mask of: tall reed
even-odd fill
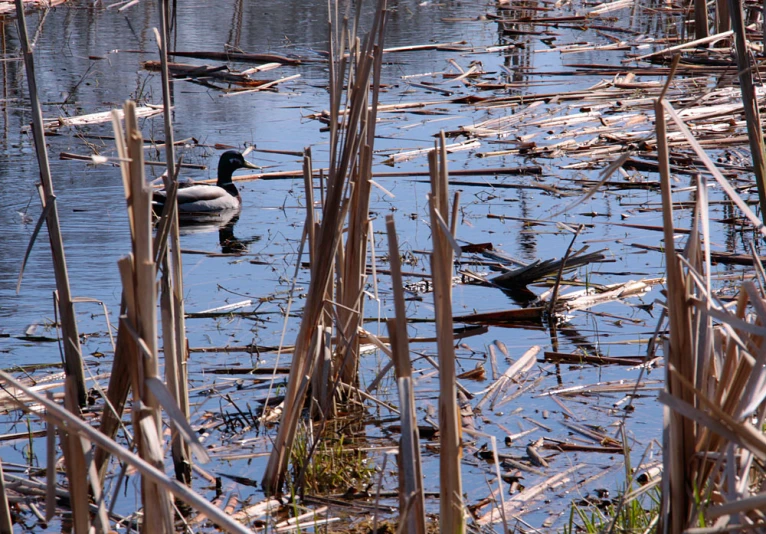
[[[27,77],[33,124],[33,134],[41,180],[40,196],[50,241],[57,295],[58,312],[60,317],[66,375],[73,377],[77,404],[84,407],[86,401],[86,394],[84,372],[77,325],[69,282],[64,246],[59,222],[57,206],[47,153],[42,114],[36,83],[34,59],[29,42],[22,0],[15,0],[19,38]]]
[[[127,101],[124,107],[125,127],[125,158],[121,157],[125,190],[131,228],[132,254],[119,260],[119,265],[128,315],[121,317],[120,328],[128,333],[127,351],[129,355],[134,403],[132,412],[135,437],[139,455],[160,471],[164,466],[160,406],[151,384],[158,379],[157,312],[156,266],[152,235],[152,219],[151,192],[145,181],[144,172],[143,137],[136,118],[134,101]],[[173,532],[173,519],[168,492],[150,479],[142,478],[141,493],[145,519],[144,532]],[[118,138],[122,137],[122,131],[116,133]]]
[[[334,349],[334,384],[356,382],[355,374],[358,364],[358,342],[356,334],[362,317],[363,274],[366,267],[367,224],[372,153],[386,14],[386,0],[379,0],[371,30],[363,44],[356,37],[357,20],[350,24],[348,12],[338,27],[337,6],[330,7],[329,20],[331,43],[330,77],[331,153],[321,220],[312,244],[311,280],[300,329],[297,336],[281,421],[263,480],[264,490],[268,493],[280,493],[304,403],[317,367],[317,358],[325,352],[317,349],[321,337],[316,334],[332,324],[335,317],[338,343]],[[341,240],[345,218],[350,213],[349,234],[344,248]],[[335,280],[338,286],[333,293],[333,273],[337,265]],[[334,293],[336,305],[331,305]]]
[[[395,308],[394,318],[388,320],[387,324],[399,393],[401,416],[401,435],[398,458],[399,478],[400,525],[406,525],[406,533],[421,534],[426,533],[424,496],[419,431],[417,424],[409,346],[403,284],[399,246],[393,216],[388,214],[386,222],[389,250],[389,260]]]
[[[447,157],[444,134],[442,131],[438,150],[431,151],[428,158],[431,177],[431,190],[429,201],[433,251],[431,257],[431,268],[434,286],[434,302],[439,360],[440,487],[440,533],[465,533],[465,513],[462,498],[461,464],[462,448],[462,429],[457,400],[456,368],[453,335],[452,289],[453,259],[452,237],[447,215],[449,214]]]
[[[188,380],[187,369],[188,354],[185,331],[185,309],[183,301],[183,275],[177,202],[167,202],[165,211],[162,215],[164,224],[168,226],[167,247],[160,246],[163,234],[159,232],[154,246],[162,266],[162,296],[161,300],[163,335],[163,347],[167,385],[187,421],[189,417]],[[172,121],[171,104],[172,98],[170,77],[168,71],[168,36],[169,24],[166,16],[170,12],[168,0],[162,0],[159,4],[159,40],[163,94],[165,142],[167,169],[165,183],[167,190],[178,188]],[[189,447],[181,437],[177,428],[173,427],[171,442],[171,450],[177,478],[187,484],[191,484],[191,468]]]

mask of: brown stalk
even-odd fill
[[[331,88],[330,92],[333,122],[331,128],[331,159],[322,221],[316,236],[317,261],[312,262],[312,276],[300,329],[297,335],[281,422],[264,475],[263,486],[267,494],[278,494],[283,483],[289,456],[297,430],[301,412],[308,388],[307,378],[311,376],[315,367],[315,361],[309,349],[324,312],[333,272],[333,258],[342,251],[339,247],[343,217],[349,203],[343,203],[343,195],[349,185],[348,178],[354,170],[361,135],[352,135],[344,140],[340,140],[337,125],[338,112],[345,73],[345,60],[342,56],[331,59]],[[344,132],[360,132],[363,112],[368,106],[366,98],[372,66],[372,43],[384,20],[385,4],[382,0],[378,7],[370,36],[366,47],[367,53],[359,55],[361,64],[358,69],[351,68],[355,77],[349,82],[350,91],[348,95],[351,113],[345,118]],[[340,51],[335,44],[332,49],[342,54],[343,46]],[[374,127],[374,121],[369,126]]]
[[[673,209],[665,117],[663,102],[659,98],[655,104],[655,116],[658,147],[658,159],[662,184],[662,195],[665,249],[665,256],[667,268],[667,296],[670,336],[667,359],[684,376],[693,379],[695,375],[693,369],[689,369],[690,332],[691,326],[688,305],[685,300],[685,288],[681,266],[674,250]],[[693,460],[695,440],[693,423],[676,412],[670,412],[665,422],[663,456],[667,491],[663,491],[661,522],[673,532],[679,532],[684,528],[689,517],[691,504],[688,493],[685,466]],[[666,373],[666,387],[669,393],[690,402],[689,390],[683,390],[676,374]]]
[[[42,186],[42,198],[47,199],[42,208],[47,212],[46,223],[49,236],[53,261],[53,268],[58,294],[58,311],[61,321],[66,374],[75,378],[77,406],[84,406],[86,402],[85,380],[77,326],[69,283],[63,240],[60,227],[46,145],[42,114],[37,90],[33,55],[29,42],[22,0],[15,0],[19,38],[26,70],[33,121],[33,133]],[[53,203],[52,207],[47,208],[47,202]]]
[[[572,248],[577,238],[584,228],[584,225],[580,224],[577,228],[563,257],[557,274],[555,283],[550,297],[550,301],[547,308],[547,315],[552,318],[558,296],[559,290],[563,276],[564,268],[571,253]]]
[[[110,438],[114,437],[121,423],[121,420],[131,383],[131,368],[132,341],[128,337],[123,329],[119,329],[118,332],[114,358],[107,389],[107,401],[115,410],[103,409],[99,428],[104,435]],[[96,448],[94,459],[100,479],[103,483],[107,471],[109,455],[105,449]],[[127,290],[124,286],[123,291],[123,296]]]
[[[406,531],[418,534],[425,534],[425,516],[419,434],[416,418],[408,335],[399,246],[393,216],[387,214],[386,221],[389,250],[389,262],[391,269],[391,281],[394,295],[395,317],[387,321],[388,332],[391,339],[391,350],[398,382],[401,413],[401,424],[402,428],[398,459],[399,467],[399,493],[401,510],[410,507],[406,519]]]
[[[56,510],[56,474],[55,469],[46,469],[46,498],[45,502],[46,510],[45,519],[48,523],[55,516]],[[56,459],[56,438],[57,428],[50,422],[46,420],[46,466],[51,466],[55,465]],[[47,392],[46,397],[50,402],[54,402],[52,393]]]
[[[72,510],[72,520],[75,532],[79,533],[88,532],[90,525],[90,519],[88,509],[88,494],[87,473],[84,444],[78,433],[64,430],[59,434],[61,447],[64,454],[67,479],[69,483],[70,502]],[[65,378],[65,389],[64,406],[71,413],[81,418],[81,414],[76,399],[76,387],[73,376]]]
[[[445,232],[438,220],[441,214],[449,214],[447,161],[444,135],[442,131],[439,151],[435,150],[428,154],[432,180],[429,198],[433,247],[431,262],[434,286],[434,299],[439,367],[440,393],[439,397],[440,455],[440,531],[446,533],[463,533],[465,529],[461,475],[462,431],[457,401],[455,354],[452,339],[453,323],[451,294],[452,290],[453,251]]]
[[[729,11],[734,38],[739,79],[751,153],[760,203],[762,209],[766,207],[766,151],[758,106],[758,102],[752,78],[750,55],[747,45],[747,38],[743,13],[743,2],[739,0],[728,0]],[[766,217],[766,214],[762,213],[762,217]]]
[[[306,217],[305,230],[307,233],[307,237],[310,265],[313,265],[314,258],[316,257],[316,252],[314,248],[316,244],[316,228],[314,198],[312,160],[311,148],[304,148],[303,159],[303,169],[304,187],[306,198],[306,206],[307,212]]]
[[[149,479],[155,484],[161,486],[192,507],[204,514],[217,525],[227,532],[246,534],[252,532],[238,523],[233,519],[211,504],[204,498],[184,485],[172,479],[137,455],[110,439],[57,404],[43,397],[6,373],[0,370],[0,380],[20,390],[34,402],[43,405],[46,409],[44,413],[34,412],[35,416],[43,418],[48,422],[62,428],[71,428],[73,432],[86,438],[94,443],[98,447],[107,449],[110,453],[129,465],[135,467],[144,477]],[[25,401],[14,395],[12,399],[17,406],[24,411],[31,412]]]
[[[187,366],[188,355],[185,331],[185,321],[183,297],[183,274],[178,216],[176,202],[169,198],[169,211],[163,215],[169,219],[169,251],[163,254],[162,297],[161,301],[166,383],[187,421],[189,416],[188,383]],[[168,22],[166,17],[169,12],[168,0],[164,0],[159,3],[159,29],[158,42],[160,55],[163,93],[164,120],[165,144],[167,167],[166,188],[175,191],[178,184],[175,162],[174,137],[170,113],[171,105],[170,78],[168,70]],[[171,441],[171,450],[177,478],[187,484],[191,483],[191,459],[188,445],[174,426]]]
[[[709,33],[708,22],[708,13],[707,2],[704,0],[694,0],[695,30],[695,37],[698,39],[708,37]]]
[[[13,532],[13,526],[11,518],[4,477],[2,470],[2,461],[0,458],[0,532],[9,533]]]
[[[142,356],[137,350],[132,350],[133,388],[136,401],[132,412],[139,455],[159,469],[163,468],[162,446],[159,437],[162,431],[159,404],[149,388],[144,385],[145,380],[158,377],[156,267],[153,250],[151,192],[146,185],[144,175],[142,138],[135,113],[135,104],[128,100],[125,105],[125,126],[129,173],[126,194],[133,227],[132,237],[133,261],[121,260],[120,264],[129,319],[121,322],[121,328],[128,327],[134,329],[139,342],[144,344],[146,354]],[[147,532],[169,532],[173,530],[173,521],[168,493],[149,479],[142,478],[142,501],[145,517],[152,519],[143,523]]]

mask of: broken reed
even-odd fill
[[[357,332],[362,320],[363,288],[366,256],[371,168],[386,12],[386,0],[379,0],[371,30],[363,44],[355,37],[356,21],[350,26],[347,13],[340,26],[336,26],[338,5],[331,9],[329,24],[331,37],[330,84],[330,110],[331,120],[330,165],[323,195],[322,218],[318,228],[306,231],[316,240],[308,245],[314,256],[311,265],[311,280],[302,320],[296,340],[281,420],[263,480],[264,491],[268,494],[277,494],[281,492],[291,451],[294,444],[303,406],[315,373],[321,373],[324,366],[316,364],[319,356],[331,351],[333,360],[332,385],[343,383],[355,384],[358,365],[358,343]],[[338,334],[336,347],[328,347],[325,341],[331,337],[323,333],[334,324]],[[347,214],[349,231],[344,248],[341,242],[344,222]],[[319,399],[318,405],[325,407],[324,418],[328,415],[329,399]],[[333,395],[335,387],[327,388],[328,395]],[[347,113],[339,112],[344,103]],[[333,278],[337,285],[333,291]],[[306,457],[304,466],[311,460]]]
[[[164,206],[160,229],[168,229],[167,234],[158,231],[154,247],[156,255],[160,259],[162,267],[161,288],[161,307],[163,334],[163,350],[165,361],[165,373],[167,385],[183,416],[188,422],[190,412],[189,407],[187,366],[188,354],[185,331],[185,309],[183,301],[183,275],[177,203],[171,198]],[[167,167],[165,178],[165,186],[168,191],[175,192],[178,187],[178,174],[175,162],[174,137],[172,124],[170,82],[167,59],[169,22],[167,16],[170,11],[169,0],[163,0],[158,3],[160,28],[157,36],[160,55],[163,93],[165,144]],[[189,446],[182,438],[177,428],[173,427],[171,439],[171,450],[177,479],[187,484],[191,484],[191,463]]]
[[[405,303],[404,287],[402,275],[400,253],[393,215],[387,215],[386,220],[392,288],[394,299],[394,318],[387,320],[387,325],[398,388],[400,405],[401,433],[398,458],[400,515],[398,524],[406,526],[406,532],[416,534],[425,534],[426,530],[423,481],[420,448],[420,440],[414,395]]]
[[[151,192],[145,183],[143,158],[143,138],[134,112],[135,104],[129,100],[125,105],[125,134],[128,164],[121,164],[131,225],[132,254],[118,261],[123,285],[127,315],[120,318],[120,329],[126,329],[131,335],[124,338],[127,342],[126,353],[131,362],[132,384],[134,403],[132,412],[134,433],[139,456],[159,469],[163,469],[164,461],[161,438],[162,427],[159,403],[147,381],[158,378],[159,371],[157,337],[157,290],[156,286],[157,266],[153,249]],[[149,532],[170,532],[173,528],[173,519],[170,500],[167,492],[148,479],[142,477],[141,494],[145,517],[153,519],[144,525]],[[122,131],[115,131],[115,137],[121,137]]]
[[[226,532],[245,534],[252,532],[241,524],[185,485],[174,480],[135,453],[106,436],[51,400],[41,395],[4,372],[0,370],[0,378],[6,385],[7,390],[11,393],[10,399],[20,409],[46,420],[50,428],[68,429],[70,433],[78,437],[86,448],[90,448],[92,442],[99,449],[104,449],[128,466],[135,468],[142,476],[158,486],[171,493],[205,516]],[[90,484],[99,479],[91,471]],[[204,452],[204,447],[195,448],[195,453]],[[44,407],[44,412],[32,406],[33,404]],[[148,521],[144,524],[149,528],[152,521]],[[100,506],[104,504],[103,500],[96,503]],[[71,501],[73,496],[69,495]]]
[[[438,150],[431,151],[428,158],[431,175],[431,190],[429,202],[433,251],[431,257],[431,266],[434,288],[434,301],[439,368],[440,484],[440,531],[444,533],[461,533],[465,531],[465,517],[462,498],[461,466],[462,446],[462,428],[457,402],[456,370],[453,334],[452,292],[453,256],[451,225],[446,222],[449,212],[447,159],[444,134],[442,131]]]

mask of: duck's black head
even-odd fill
[[[232,150],[223,153],[220,158],[218,166],[218,176],[217,185],[223,186],[232,182],[232,174],[237,170],[241,168],[246,168],[257,169],[258,167],[247,161],[241,153]]]

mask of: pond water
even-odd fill
[[[436,101],[428,110],[382,114],[377,128],[375,172],[392,171],[383,161],[394,152],[431,147],[436,133],[515,114],[525,107],[483,108],[448,100],[463,95],[492,96],[564,92],[591,87],[604,77],[556,75],[574,63],[617,64],[625,52],[590,51],[566,56],[545,50],[553,38],[557,45],[588,41],[603,44],[609,42],[599,31],[547,26],[534,35],[513,35],[485,16],[499,13],[495,6],[481,2],[393,2],[386,38],[387,47],[464,41],[476,50],[422,50],[389,54],[384,69],[382,104]],[[267,1],[258,3],[179,1],[175,45],[177,51],[222,51],[225,44],[242,50],[300,56],[309,61],[256,75],[269,80],[299,74],[300,78],[279,85],[276,91],[224,96],[222,91],[186,81],[173,82],[175,139],[189,141],[181,150],[185,162],[206,165],[206,170],[182,170],[183,178],[213,179],[221,146],[292,151],[312,147],[315,168],[327,166],[328,133],[309,115],[328,108],[326,51],[326,2]],[[243,208],[232,232],[247,248],[246,255],[222,255],[218,228],[183,232],[186,311],[197,312],[249,299],[262,299],[259,318],[188,319],[191,348],[279,344],[286,293],[290,288],[305,216],[305,197],[302,178],[241,182]],[[45,118],[68,117],[114,109],[127,99],[161,104],[160,76],[141,68],[142,62],[156,59],[156,4],[145,0],[122,12],[99,3],[76,1],[27,18],[31,35],[36,35],[35,56],[38,84]],[[31,136],[23,131],[31,119],[23,63],[17,60],[18,41],[13,19],[3,19],[4,47],[0,157],[0,353],[3,367],[61,361],[56,342],[30,341],[24,334],[54,337],[53,276],[45,229],[31,252],[19,295],[15,287],[20,265],[40,212],[35,185],[39,177]],[[121,291],[116,261],[129,251],[127,218],[119,168],[60,159],[62,153],[115,155],[110,123],[59,130],[47,139],[73,294],[105,303],[110,323],[116,324]],[[450,154],[450,170],[543,165],[542,176],[485,176],[465,178],[477,184],[451,187],[462,192],[459,238],[471,244],[488,242],[511,257],[526,262],[563,256],[573,234],[550,223],[530,227],[520,219],[546,219],[574,199],[520,186],[541,183],[584,192],[572,179],[598,179],[598,169],[566,170],[563,166],[583,161],[568,154],[543,159],[514,155],[480,158],[476,155],[508,147],[487,137],[478,149]],[[609,356],[642,356],[660,315],[660,285],[644,296],[597,307],[601,315],[577,311],[562,328],[490,328],[487,334],[466,340],[459,352],[459,372],[484,362],[489,345],[497,340],[506,345],[513,361],[534,345],[560,352],[574,352],[580,347]],[[618,226],[628,214],[632,223],[662,225],[662,212],[635,206],[657,206],[658,191],[637,189],[599,193],[556,220],[588,225],[576,243],[603,250],[610,261],[580,269],[580,279],[601,285],[664,275],[663,254],[630,247],[632,243],[660,245],[660,232]],[[517,400],[477,417],[477,429],[499,438],[533,426],[526,417],[551,427],[550,437],[566,439],[569,433],[562,423],[571,421],[601,425],[613,436],[623,414],[612,407],[624,394],[610,393],[568,398],[560,405],[544,393],[553,388],[638,379],[639,368],[560,366],[540,362],[533,373],[541,382]],[[395,196],[373,189],[372,210],[377,259],[386,252],[384,215],[395,213],[401,248],[417,261],[408,270],[429,272],[426,251],[432,248],[426,201],[427,184],[417,177],[379,177],[378,182]],[[194,424],[213,403],[202,391],[213,382],[227,388],[228,381],[205,374],[209,368],[251,365],[274,366],[274,355],[218,352],[191,354],[190,373],[196,406]],[[103,312],[98,304],[77,304],[77,317],[89,373],[108,372],[112,353]],[[661,411],[650,388],[633,400],[636,411],[625,414],[637,461],[653,439],[660,439]],[[484,90],[451,83],[442,85],[451,95],[405,82],[443,81],[440,75],[412,76],[455,71],[450,59],[465,69],[479,60],[489,80],[529,82],[516,88]],[[457,284],[452,298],[455,315],[517,308],[520,304],[496,289]],[[551,475],[574,461],[587,463],[582,479],[607,468],[609,475],[595,484],[617,489],[621,458],[577,454],[553,460]],[[463,484],[470,505],[489,494],[490,466],[467,455]],[[418,359],[418,396],[424,416],[437,405],[438,378]],[[269,172],[301,169],[299,157],[254,151],[247,157]],[[233,472],[260,481],[265,457],[243,460],[220,460],[210,471]],[[536,525],[566,509],[567,500],[589,490],[565,488],[555,495],[567,497],[552,511],[540,500],[538,510],[525,518]],[[368,301],[366,316],[390,317],[393,306],[388,278],[380,276],[380,302]],[[364,430],[370,446],[391,447],[391,433],[371,424]],[[424,451],[428,491],[437,491],[438,455]],[[364,358],[362,384],[368,383],[386,361],[375,352]],[[161,116],[141,121],[146,139],[163,140],[163,125]],[[433,317],[428,295],[407,305],[411,317]],[[262,436],[244,435],[246,452],[267,452],[269,443]],[[395,165],[403,173],[428,169],[424,156]],[[741,246],[734,234],[723,231],[713,239],[732,251]],[[23,445],[11,444],[2,451],[4,460],[22,462]],[[638,27],[625,9],[607,22],[617,27]],[[417,323],[411,326],[412,337],[430,337],[433,325]],[[548,117],[578,112],[576,102],[570,110],[553,102]],[[384,398],[397,399],[394,381],[388,380],[378,393]],[[234,396],[245,403],[263,395],[247,388]],[[470,391],[481,391],[491,383],[491,373],[485,381],[463,383]],[[301,269],[298,278],[299,295],[308,288],[308,270]],[[433,343],[413,344],[413,350],[435,354]],[[286,340],[290,344],[300,323],[289,320]],[[240,486],[243,497],[261,498],[259,491]],[[147,159],[164,160],[164,151],[148,149]],[[393,415],[372,406],[370,420]],[[567,133],[558,125],[535,139]],[[526,441],[500,452],[523,454]],[[688,227],[691,211],[683,211],[677,224]],[[521,124],[515,135],[527,135],[535,128]],[[486,46],[516,45],[514,49],[486,50]],[[179,63],[217,63],[179,57]],[[230,67],[243,70],[253,65],[232,63]],[[368,329],[385,333],[382,327],[370,323]],[[510,364],[500,357],[500,374]],[[640,179],[657,180],[656,174],[643,174]],[[641,19],[647,29],[658,21]],[[156,177],[161,167],[147,168]],[[726,215],[718,206],[711,214]]]

